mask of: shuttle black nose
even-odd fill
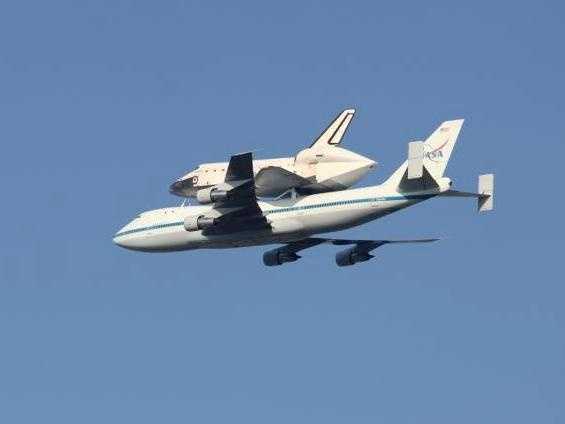
[[[182,180],[178,180],[172,183],[169,187],[169,191],[170,193],[181,197],[185,197],[194,196],[195,189],[192,178]]]
[[[177,194],[182,188],[182,181],[174,181],[169,187],[169,192],[173,194]]]

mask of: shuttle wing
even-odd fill
[[[227,191],[230,195],[225,199],[220,201],[214,206],[227,208],[234,207],[251,207],[255,206],[259,209],[257,203],[254,180],[253,168],[252,153],[243,153],[231,157],[228,165],[224,182],[222,189]]]
[[[227,193],[226,197],[214,203],[214,209],[219,215],[216,219],[217,224],[207,230],[208,234],[250,230],[255,229],[268,228],[269,225],[261,210],[258,205],[255,190],[255,185],[253,173],[253,162],[251,153],[245,153],[232,156],[229,162],[224,183],[219,188]]]

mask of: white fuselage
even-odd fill
[[[375,161],[354,152],[338,147],[327,147],[322,150],[304,149],[295,157],[257,160],[253,160],[253,168],[255,177],[263,170],[272,167],[281,168],[310,182],[299,187],[305,193],[320,193],[347,189],[357,183],[376,165]],[[186,174],[173,183],[170,187],[170,192],[183,197],[196,197],[198,191],[224,182],[228,163],[202,163],[198,168]],[[267,186],[257,187],[260,196],[275,197],[281,194],[280,188],[277,184],[273,187]],[[284,191],[292,187],[284,187]]]
[[[186,217],[204,215],[213,212],[213,205],[173,207],[144,212],[120,230],[114,237],[114,243],[129,249],[151,252],[160,252],[186,250],[204,248],[224,248],[283,243],[302,239],[313,235],[346,229],[374,220],[437,195],[448,188],[448,186],[433,190],[398,193],[386,185],[377,186],[270,201],[259,201],[258,204],[270,225],[269,229],[235,232],[216,235],[207,235],[200,231],[185,231],[184,222]]]

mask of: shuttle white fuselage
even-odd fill
[[[355,112],[352,108],[342,112],[315,141],[310,147],[302,150],[293,157],[253,160],[253,169],[257,195],[261,197],[276,197],[291,189],[296,189],[298,194],[311,194],[342,190],[349,188],[363,178],[377,164],[373,160],[339,146]],[[225,179],[228,166],[227,162],[201,164],[197,169],[187,173],[175,181],[170,187],[170,193],[183,197],[197,197],[198,192],[222,183]]]
[[[361,155],[339,147],[331,147],[318,152],[311,152],[307,148],[294,157],[259,160],[253,161],[257,195],[263,197],[276,197],[291,188],[296,188],[300,194],[309,194],[343,190],[349,188],[359,181],[376,165],[375,161]],[[184,197],[195,197],[199,191],[222,183],[226,176],[227,162],[201,164],[198,168],[186,174],[173,183],[170,188],[171,193]]]

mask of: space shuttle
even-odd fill
[[[342,140],[354,116],[355,109],[347,109],[340,113],[333,121],[309,147],[300,151],[293,157],[253,160],[253,169],[256,195],[262,197],[278,197],[294,189],[296,193],[302,195],[343,190],[355,184],[376,166],[376,161],[341,147]],[[228,162],[203,163],[196,169],[185,174],[170,185],[169,190],[173,195],[201,200],[208,199],[215,189],[225,181],[228,167]]]

